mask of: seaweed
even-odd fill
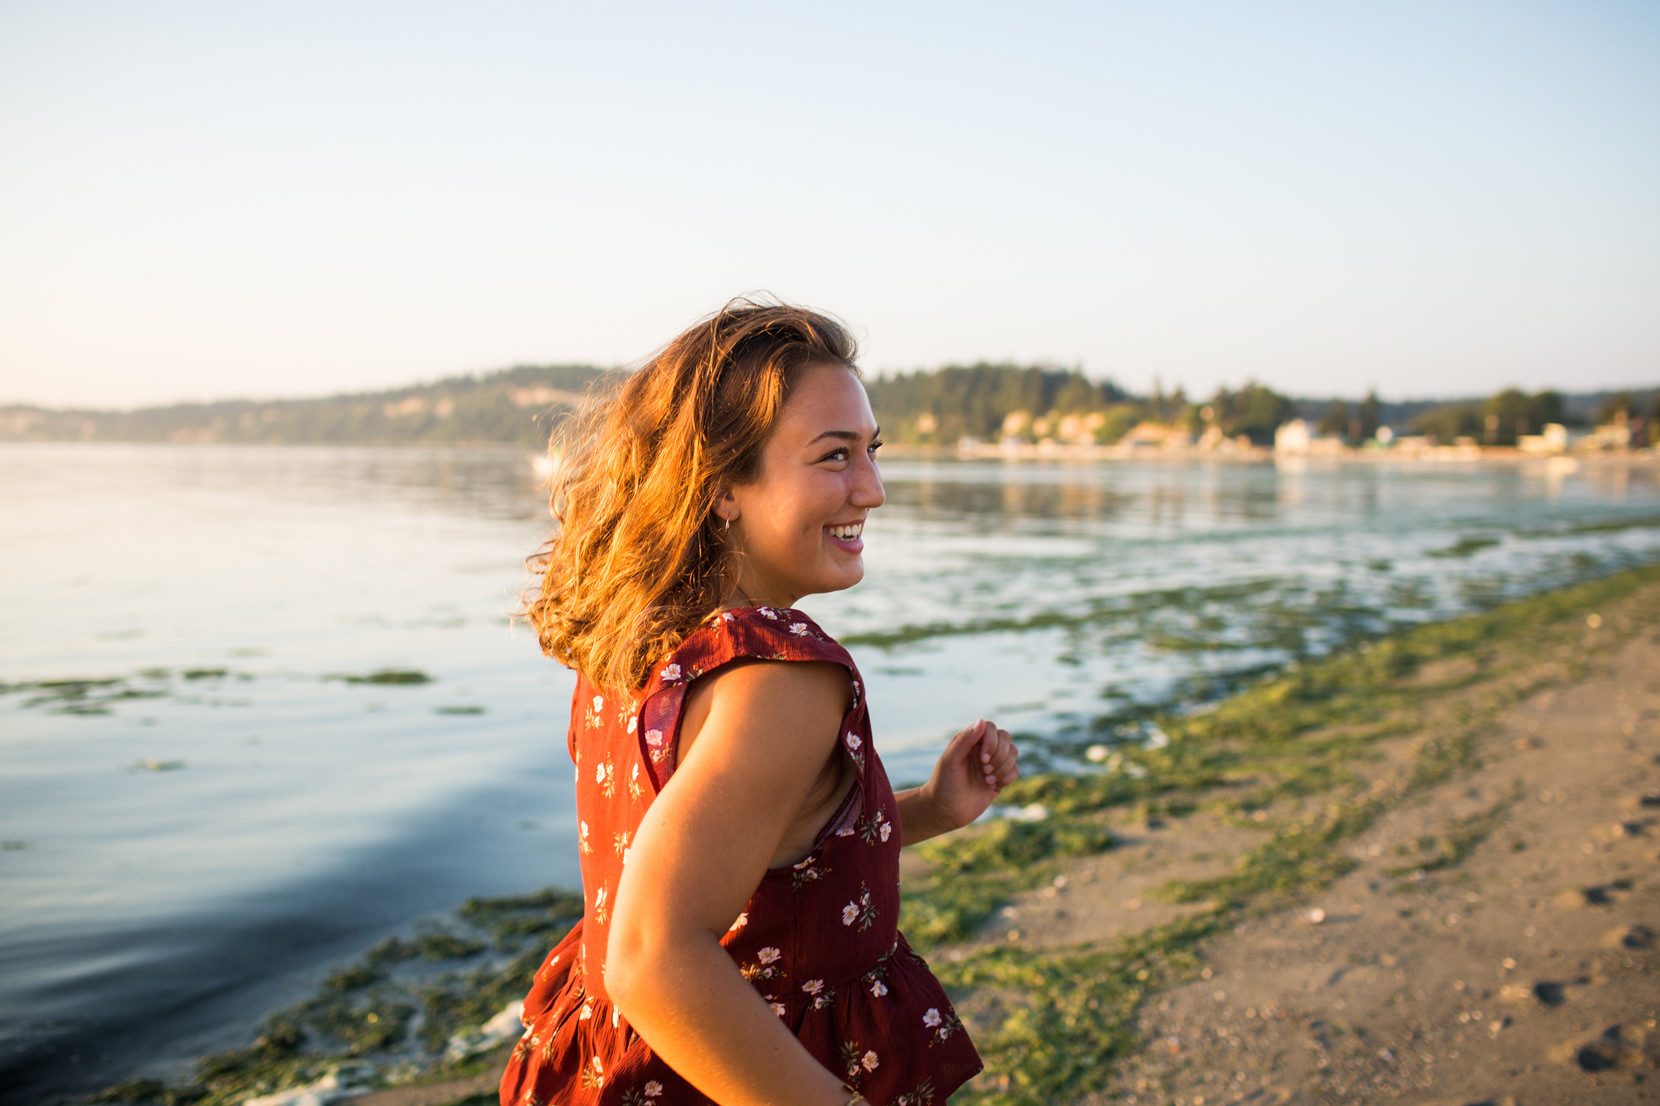
[[[421,685],[434,682],[435,678],[419,670],[383,669],[364,675],[341,674],[327,677],[329,679],[337,679],[352,684],[385,685]]]
[[[1114,1060],[1143,1046],[1134,1033],[1135,1015],[1150,994],[1193,977],[1207,938],[1248,918],[1302,901],[1355,866],[1342,846],[1401,803],[1474,761],[1501,711],[1521,697],[1583,673],[1590,655],[1621,639],[1597,633],[1585,615],[1660,583],[1660,567],[1647,567],[1504,604],[1484,613],[1404,630],[1346,653],[1292,669],[1199,714],[1155,720],[1170,742],[1159,749],[1122,748],[1098,773],[1025,777],[1003,793],[1007,803],[1043,803],[1049,816],[1038,823],[994,823],[965,832],[955,850],[942,843],[922,847],[930,867],[907,884],[903,923],[920,950],[970,938],[1009,900],[1053,877],[1068,855],[1081,855],[1080,838],[1112,811],[1188,805],[1246,814],[1266,835],[1221,876],[1166,884],[1161,897],[1199,906],[1198,912],[1126,939],[1064,949],[1034,950],[998,943],[956,949],[934,960],[992,1072],[961,1091],[964,1102],[1010,1106],[1072,1100],[1113,1090]],[[1412,871],[1453,869],[1502,824],[1517,796],[1512,794],[1416,843]],[[1381,788],[1358,770],[1377,741],[1418,733],[1407,767]],[[1425,666],[1459,662],[1454,679]],[[1660,611],[1642,609],[1648,624],[1660,620]]]
[[[1468,557],[1484,549],[1495,547],[1500,544],[1499,539],[1486,536],[1466,536],[1452,546],[1428,552],[1426,556],[1437,558],[1459,558]]]
[[[1175,921],[1120,940],[1040,951],[1000,942],[955,948],[933,960],[992,1071],[954,1096],[969,1104],[1035,1106],[1113,1091],[1116,1060],[1142,1047],[1135,1020],[1148,996],[1197,976],[1207,939],[1250,917],[1305,899],[1353,866],[1342,847],[1386,812],[1474,761],[1501,711],[1518,698],[1582,673],[1598,651],[1614,648],[1635,625],[1660,621],[1654,604],[1610,609],[1639,590],[1660,584],[1658,565],[1499,605],[1484,613],[1407,629],[1258,681],[1210,709],[1187,714],[1140,710],[1135,728],[1169,737],[1160,747],[1124,744],[1100,765],[1024,777],[1003,792],[1001,801],[1030,811],[1030,819],[994,819],[919,848],[922,870],[907,878],[901,924],[918,950],[935,952],[978,935],[1001,906],[1052,879],[1070,862],[1114,847],[1111,819],[1211,809],[1262,829],[1264,836],[1223,876],[1167,884],[1163,897],[1199,906]],[[218,1106],[317,1078],[349,1057],[406,1058],[427,1075],[464,1070],[467,1062],[443,1057],[450,1041],[524,994],[551,941],[582,913],[582,898],[567,890],[549,889],[522,896],[467,900],[452,929],[384,940],[326,980],[324,993],[271,1019],[254,1046],[207,1058],[186,1086],[126,1083],[99,1100]],[[1512,795],[1416,844],[1413,870],[1451,870],[1504,822]],[[1416,733],[1409,764],[1380,790],[1360,771],[1383,740]],[[477,960],[477,969],[407,980],[400,973],[421,973],[431,953]],[[1598,631],[1606,617],[1621,634]]]

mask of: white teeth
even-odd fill
[[[829,532],[833,537],[843,540],[851,540],[857,538],[862,534],[863,522],[854,524],[842,526],[835,526],[827,528]]]

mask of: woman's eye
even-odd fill
[[[873,456],[885,443],[879,439],[873,441],[868,448],[868,452]]]
[[[821,461],[845,461],[848,456],[848,451],[844,446],[832,451],[821,459]]]

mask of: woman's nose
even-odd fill
[[[875,460],[867,460],[860,470],[852,499],[854,505],[868,510],[880,507],[885,501],[885,492]]]

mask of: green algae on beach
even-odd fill
[[[249,1097],[304,1085],[351,1064],[372,1084],[395,1076],[400,1083],[476,1071],[478,1055],[454,1043],[524,995],[549,946],[582,915],[581,897],[553,888],[526,895],[467,901],[450,920],[432,924],[408,937],[388,937],[355,961],[327,975],[315,996],[267,1017],[254,1044],[202,1058],[190,1080],[173,1086],[140,1079],[110,1088],[86,1101],[106,1103],[156,1103],[162,1106],[233,1106]]]
[[[1432,551],[1425,555],[1436,558],[1449,558],[1468,557],[1482,550],[1495,547],[1500,544],[1499,539],[1488,536],[1472,536],[1462,538],[1452,546]]]
[[[903,929],[945,982],[986,1060],[988,1072],[954,1097],[968,1104],[1035,1106],[1113,1092],[1116,1062],[1145,1047],[1134,1026],[1148,998],[1200,974],[1206,940],[1327,886],[1354,863],[1342,847],[1386,813],[1473,762],[1498,713],[1521,697],[1583,674],[1592,658],[1621,639],[1603,627],[1603,613],[1660,580],[1660,567],[1647,567],[1501,605],[1480,614],[1407,629],[1324,659],[1298,664],[1198,713],[1151,713],[1146,719],[1166,740],[1121,746],[1098,768],[1023,777],[999,797],[1015,813],[918,847],[919,871],[905,882]],[[389,1079],[433,1078],[477,1061],[444,1059],[447,1043],[522,995],[545,950],[582,912],[579,896],[551,889],[515,898],[469,900],[438,945],[457,952],[476,945],[470,972],[451,959],[429,969],[416,937],[390,939],[330,977],[325,993],[272,1018],[255,1046],[208,1059],[188,1088],[152,1088],[147,1100],[217,1106],[316,1078],[340,1062],[368,1058]],[[1115,848],[1118,824],[1197,814],[1213,815],[1250,836],[1225,873],[1165,884],[1158,896],[1193,907],[1183,917],[1119,939],[1047,949],[987,938],[988,923],[1013,898],[1054,881],[1067,865]],[[1401,872],[1452,873],[1479,841],[1497,831],[1506,798],[1417,843]],[[1409,742],[1409,754],[1392,777],[1377,775],[1386,742]],[[1645,627],[1660,621],[1660,611],[1644,610]]]
[[[328,677],[332,679],[338,679],[350,684],[387,685],[421,685],[434,682],[435,678],[420,670],[385,669],[362,675],[346,674]]]
[[[1239,824],[1262,829],[1262,841],[1238,856],[1227,875],[1168,884],[1162,897],[1198,906],[1198,912],[1121,940],[1061,949],[1028,949],[1006,943],[951,949],[915,935],[948,985],[987,1062],[988,1072],[959,1095],[967,1103],[1033,1106],[1112,1092],[1116,1060],[1144,1046],[1134,1033],[1135,1015],[1151,993],[1195,977],[1203,942],[1246,919],[1304,900],[1354,864],[1340,848],[1384,813],[1469,764],[1500,711],[1528,694],[1583,675],[1589,657],[1619,640],[1611,634],[1593,637],[1602,620],[1588,616],[1660,581],[1660,567],[1647,567],[1500,606],[1483,614],[1418,627],[1274,678],[1200,714],[1158,720],[1171,741],[1157,750],[1127,750],[1122,764],[1138,764],[1147,775],[1116,773],[1022,779],[1003,795],[1011,802],[1046,802],[1051,821],[1080,825],[1153,796],[1182,795],[1197,808],[1241,816]],[[1456,867],[1479,840],[1493,833],[1512,795],[1456,823],[1443,837],[1418,842],[1415,870],[1439,871]],[[1348,766],[1366,766],[1369,745],[1414,734],[1412,756],[1392,783],[1381,786]],[[906,886],[907,909],[926,919],[955,904],[965,892],[926,877]],[[1040,881],[1029,874],[1060,858],[1024,854],[1024,867],[998,874],[1005,900]],[[973,903],[977,916],[988,918],[1001,902],[981,887]],[[1463,693],[1446,717],[1428,715],[1437,700]],[[1660,612],[1645,611],[1648,625],[1660,619]]]

